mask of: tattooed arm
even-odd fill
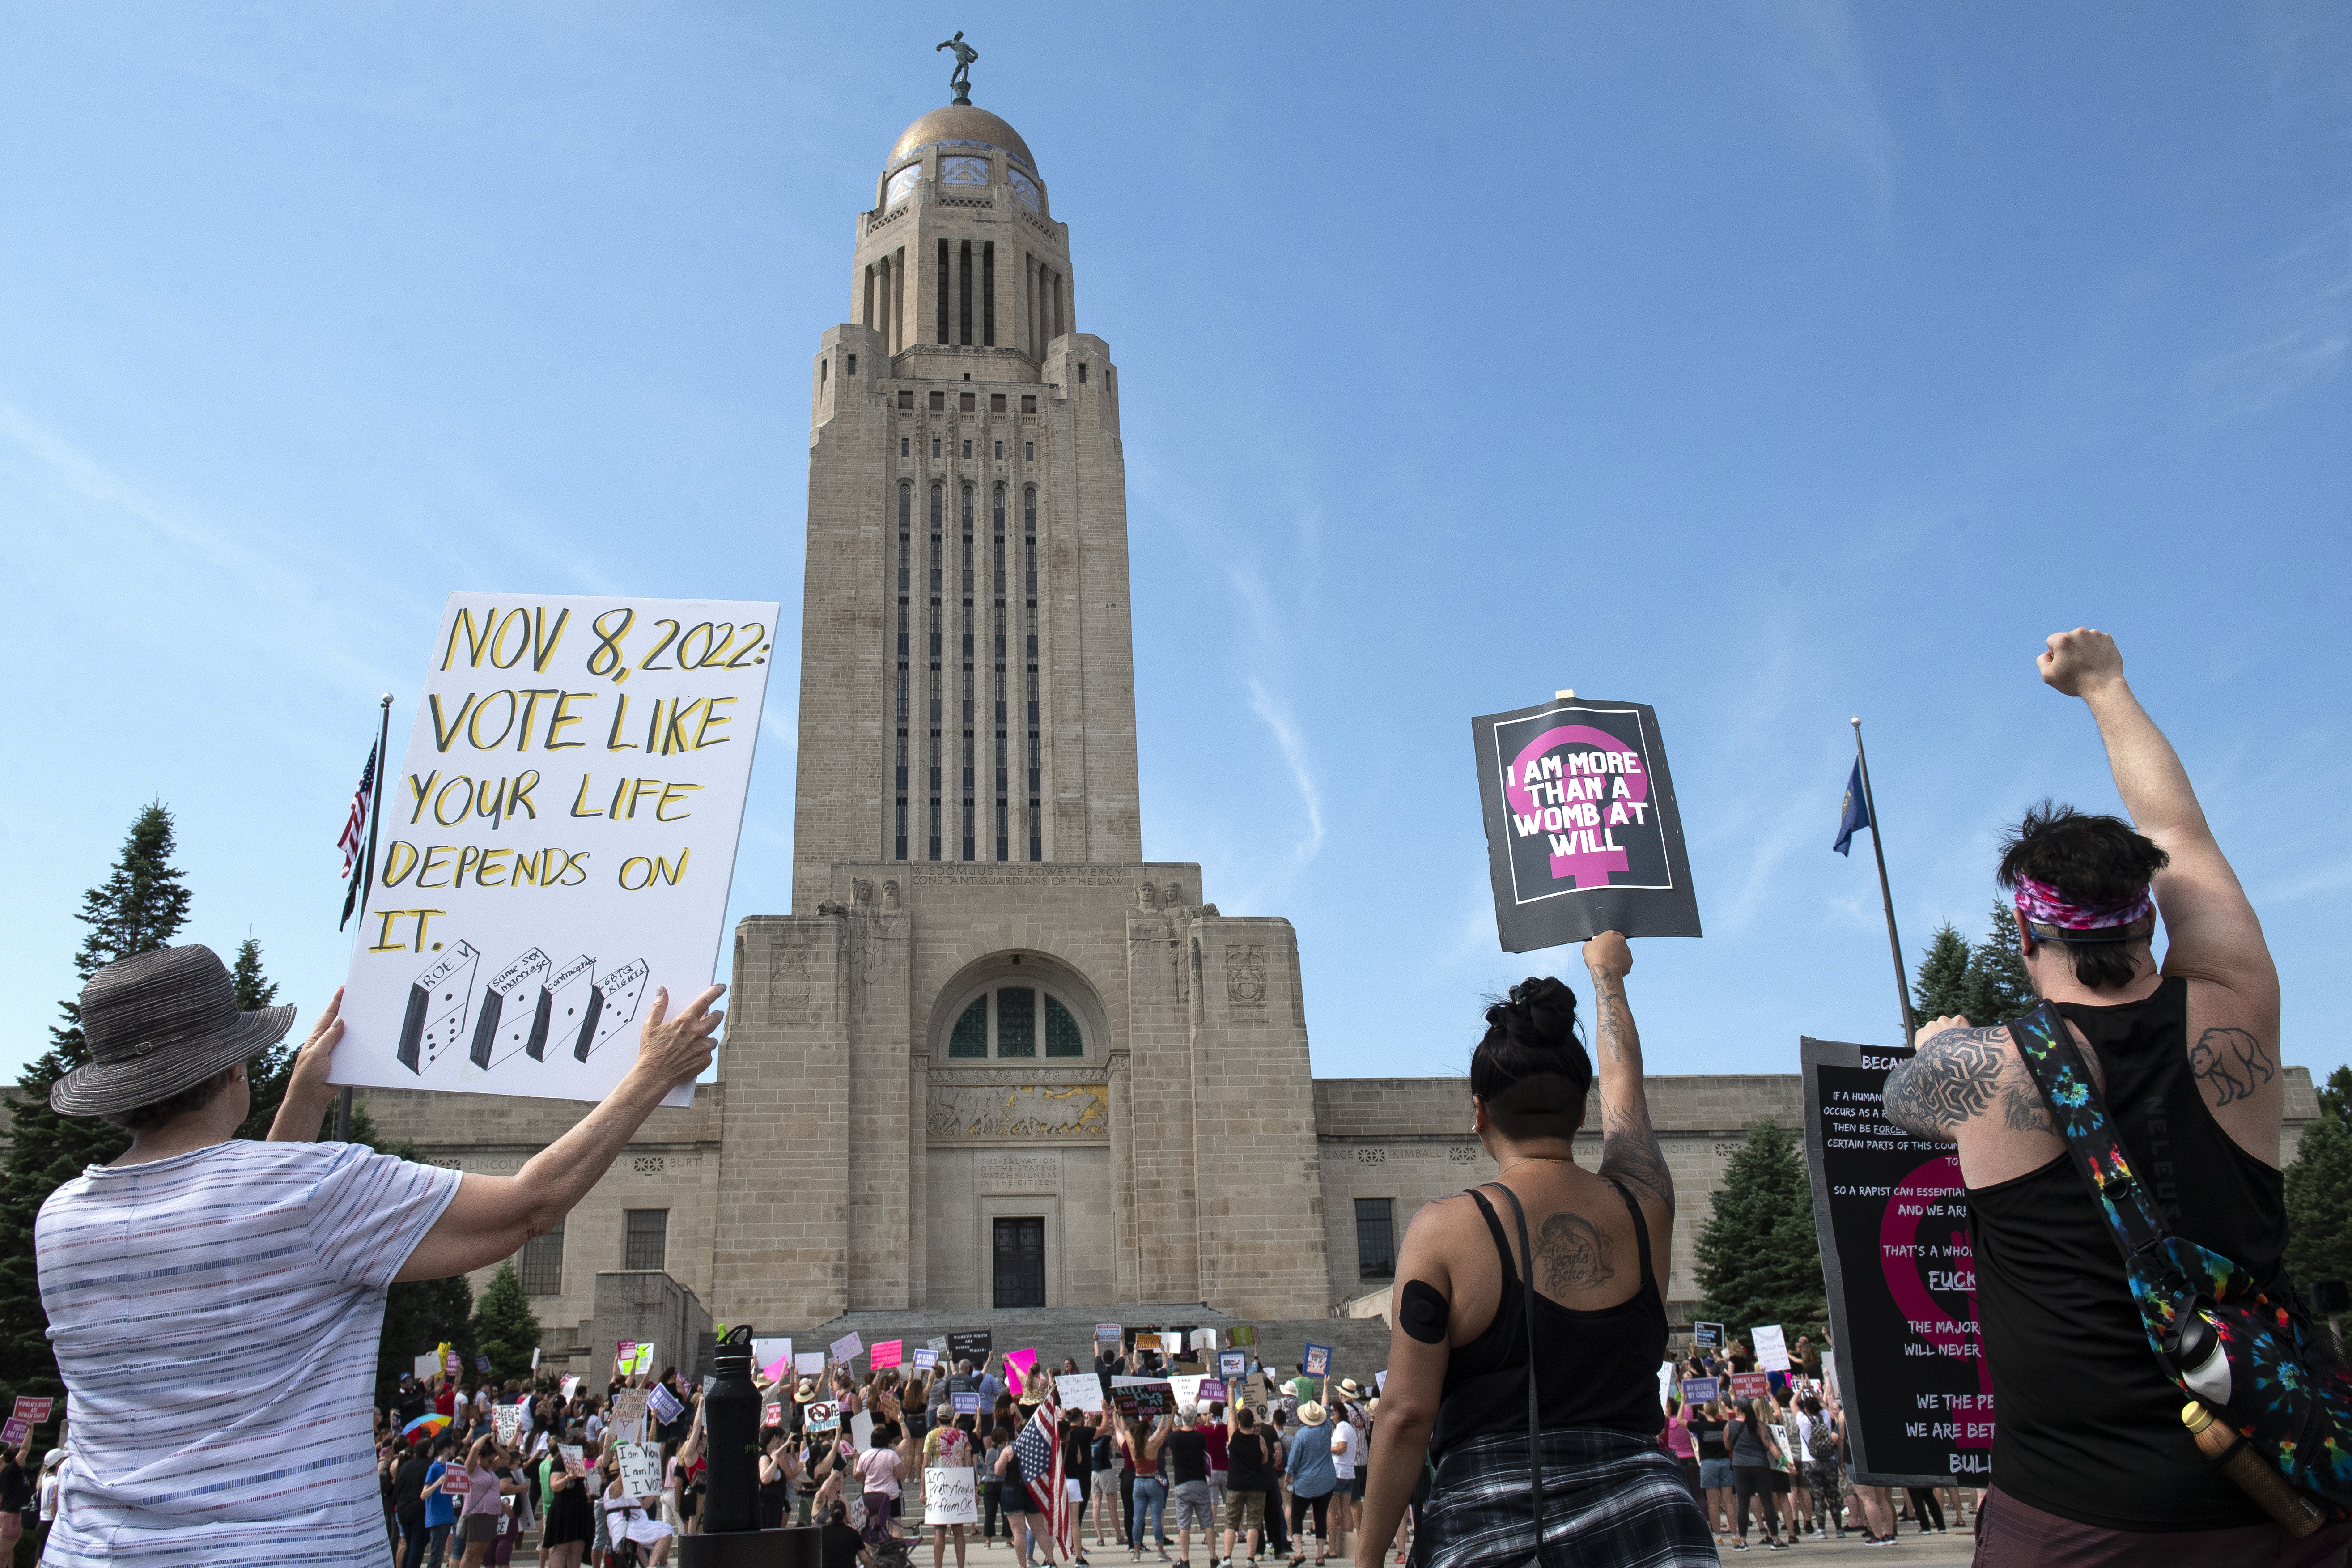
[[[1958,1131],[1990,1107],[2011,1047],[2007,1026],[1969,1027],[1964,1016],[1938,1019],[1921,1029],[1922,1041],[1916,1055],[1892,1070],[1885,1083],[1883,1111],[1887,1121],[1920,1137],[1941,1142],[1957,1142]]]
[[[1646,1106],[1639,1037],[1625,997],[1623,982],[1633,963],[1625,938],[1612,931],[1587,942],[1583,952],[1596,997],[1595,1038],[1603,1139],[1600,1175],[1623,1184],[1637,1197],[1661,1204],[1670,1217],[1675,1205],[1673,1182]]]

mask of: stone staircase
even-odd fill
[[[1223,1328],[1252,1321],[1259,1334],[1255,1353],[1264,1365],[1287,1376],[1299,1364],[1308,1342],[1333,1347],[1333,1375],[1354,1376],[1370,1390],[1374,1372],[1385,1366],[1390,1338],[1388,1325],[1379,1319],[1327,1317],[1308,1320],[1244,1320],[1197,1303],[1129,1304],[1118,1307],[986,1310],[948,1309],[905,1311],[857,1310],[811,1325],[757,1324],[760,1335],[791,1334],[796,1351],[819,1351],[855,1331],[866,1345],[898,1339],[910,1353],[930,1339],[961,1331],[989,1331],[996,1352],[1035,1348],[1043,1364],[1057,1367],[1066,1356],[1090,1369],[1096,1324],[1116,1321],[1129,1329]]]

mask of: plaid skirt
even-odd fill
[[[1544,1433],[1544,1517],[1540,1557],[1545,1568],[1689,1568],[1720,1562],[1714,1541],[1675,1457],[1654,1440],[1606,1429],[1570,1426]],[[1439,1463],[1427,1503],[1421,1511],[1413,1542],[1416,1568],[1520,1568],[1538,1555],[1527,1436],[1517,1432],[1484,1434],[1450,1448]]]

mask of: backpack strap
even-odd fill
[[[1536,1299],[1532,1285],[1533,1256],[1523,1208],[1514,1191],[1498,1181],[1495,1184],[1509,1199],[1514,1211],[1523,1262],[1517,1270],[1521,1279],[1528,1342],[1528,1393],[1530,1458],[1530,1486],[1535,1519],[1535,1542],[1530,1561],[1539,1562],[1543,1542],[1543,1483],[1538,1388],[1536,1372]]]

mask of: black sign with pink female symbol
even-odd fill
[[[1629,937],[1702,935],[1683,833],[1654,712],[1648,705],[1564,697],[1538,706],[1473,720],[1474,739],[1501,946],[1514,952],[1577,942],[1612,929]]]

